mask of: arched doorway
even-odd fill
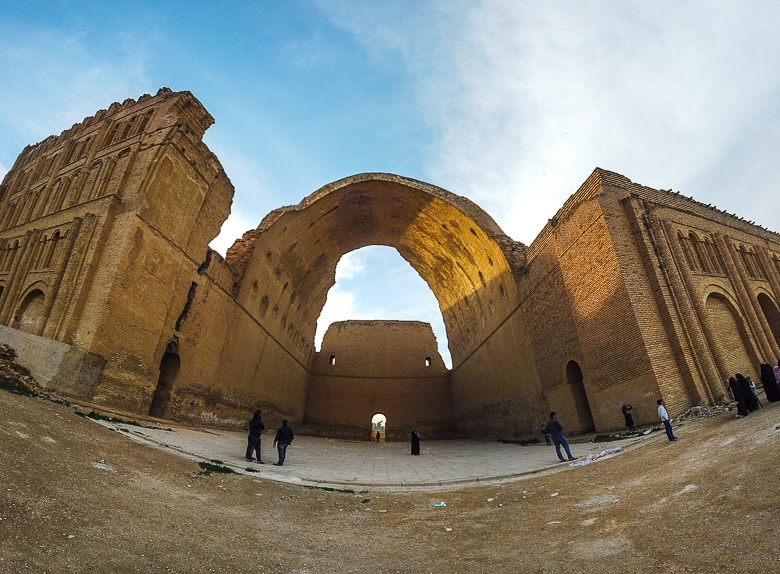
[[[16,312],[11,326],[16,329],[32,334],[39,335],[42,329],[43,315],[45,299],[43,292],[39,289],[33,289],[23,299]]]
[[[378,443],[385,441],[386,433],[386,425],[387,419],[385,415],[381,413],[376,413],[371,420],[371,435],[370,439]]]
[[[779,347],[780,345],[780,312],[775,304],[770,297],[763,293],[759,293],[757,299],[769,326],[774,340]]]
[[[719,293],[712,293],[707,297],[706,304],[707,315],[712,327],[712,331],[717,335],[712,343],[718,347],[725,363],[726,371],[722,376],[727,377],[739,372],[746,375],[750,375],[755,379],[760,361],[751,357],[751,352],[746,346],[744,341],[749,340],[742,321],[731,302],[723,295]]]
[[[573,399],[577,415],[580,425],[580,433],[595,431],[595,427],[587,394],[585,388],[583,375],[580,367],[577,362],[572,360],[566,365],[566,376]]]
[[[149,416],[157,418],[163,418],[167,409],[172,389],[180,368],[180,359],[178,353],[178,345],[175,341],[171,341],[168,345],[161,361],[160,368],[160,373],[149,411]]]

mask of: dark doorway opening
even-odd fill
[[[582,371],[577,362],[571,360],[566,367],[566,371],[567,381],[570,387],[576,410],[580,425],[580,432],[583,433],[595,431],[595,427],[584,384]]]
[[[175,341],[170,341],[167,347],[160,364],[160,374],[149,411],[149,416],[157,418],[163,418],[168,407],[171,391],[180,368],[180,358],[178,354],[178,346]]]

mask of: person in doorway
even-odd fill
[[[554,443],[557,456],[560,462],[566,462],[561,451],[562,445],[567,455],[569,461],[577,460],[576,459],[571,452],[569,444],[563,432],[563,426],[557,417],[557,413],[553,411],[550,414],[550,419],[548,420],[547,427]]]
[[[292,430],[288,425],[288,421],[284,419],[281,426],[278,429],[274,440],[273,445],[277,449],[278,455],[278,462],[273,464],[276,466],[282,466],[285,461],[287,448],[289,447],[294,439],[294,435]]]
[[[551,446],[550,431],[545,423],[541,427],[541,433],[546,441],[546,445]]]
[[[378,431],[376,433],[376,442],[379,443],[380,443],[381,433],[382,432]]]
[[[261,453],[261,436],[264,429],[264,425],[261,419],[261,410],[259,409],[254,412],[253,418],[249,422],[249,426],[248,443],[245,457],[248,463],[253,461],[253,454],[256,454],[256,463],[263,464]]]
[[[420,455],[420,444],[421,438],[419,432],[414,429],[411,434],[411,455]]]
[[[659,417],[665,428],[667,436],[670,442],[676,442],[678,439],[674,436],[669,416],[665,407],[663,399],[657,399],[658,409],[658,413]]]
[[[629,432],[633,432],[635,430],[633,418],[631,412],[633,408],[630,404],[624,403],[622,406],[622,413],[625,419],[625,423],[629,430]]]

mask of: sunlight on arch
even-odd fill
[[[321,347],[322,339],[329,325],[335,321],[354,320],[399,320],[422,321],[430,324],[437,340],[438,350],[447,368],[451,368],[451,361],[443,319],[436,299],[429,287],[409,263],[403,259],[395,248],[382,246],[368,246],[345,254],[338,263],[336,269],[336,282],[328,293],[326,303],[318,320],[315,338],[315,346],[318,351]]]

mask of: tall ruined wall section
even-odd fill
[[[655,422],[656,398],[664,397],[671,412],[677,414],[694,405],[715,403],[725,399],[723,380],[739,371],[757,378],[759,362],[775,362],[780,325],[778,311],[778,235],[675,193],[643,187],[617,174],[598,169],[554,216],[529,249],[528,275],[521,281],[523,307],[526,311],[538,370],[550,408],[559,411],[575,430],[619,428],[623,424],[619,406],[624,402],[632,403],[639,422]]]
[[[197,273],[207,258],[208,246],[229,213],[233,189],[219,163],[200,139],[214,120],[190,93],[161,89],[158,94],[116,104],[64,132],[23,150],[0,188],[0,322],[21,330],[72,345],[107,361],[96,387],[79,389],[76,396],[138,411],[147,407],[154,388],[159,362],[168,343],[176,338],[177,322],[187,304],[193,286],[205,280]]]
[[[619,383],[642,378],[648,371],[649,360],[636,321],[613,242],[599,199],[601,192],[600,181],[593,176],[551,220],[529,250],[528,276],[523,283],[523,306],[528,316],[538,370],[551,410],[557,410],[572,430],[589,430],[603,428],[616,399],[618,408],[622,402],[640,403],[639,397],[614,398],[610,390]],[[654,380],[643,380],[641,385],[653,389]],[[582,372],[582,380],[577,380],[577,367]]]
[[[453,418],[449,372],[438,353],[436,339],[429,324],[410,321],[345,321],[332,324],[325,334],[320,352],[315,355],[304,422],[307,431],[325,436],[370,439],[372,417],[379,412],[387,417],[386,434],[390,440],[404,440],[416,429],[428,438],[449,438],[455,434]]]
[[[613,226],[613,235],[618,236],[630,230],[634,239],[633,249],[620,249],[627,282],[631,282],[639,323],[649,347],[655,350],[661,340],[668,344],[666,353],[652,352],[651,356],[661,391],[671,410],[679,412],[694,404],[719,402],[726,397],[725,380],[739,371],[758,380],[760,363],[775,364],[780,356],[780,316],[777,311],[780,298],[780,236],[744,220],[676,193],[640,186],[621,176],[606,172],[604,176],[606,195],[616,198],[611,204],[625,226]],[[634,273],[642,262],[645,273]],[[661,310],[660,316],[650,312],[655,307]],[[663,327],[664,339],[658,336]]]

